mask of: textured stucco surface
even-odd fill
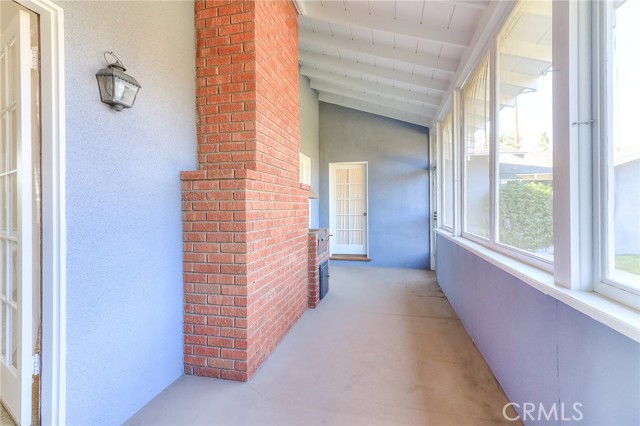
[[[329,163],[368,161],[368,183],[369,257],[373,260],[365,265],[379,266],[429,268],[429,182],[428,159],[428,129],[391,119],[326,103],[320,101],[320,227],[329,227]]]
[[[300,96],[300,122],[301,144],[301,152],[310,158],[311,162],[311,189],[317,193],[319,189],[320,176],[319,129],[319,102],[317,92],[309,87],[309,79],[301,74],[299,78]],[[312,199],[310,202],[310,228],[315,228],[319,227],[319,211],[320,199]]]
[[[67,425],[119,424],[182,374],[182,233],[179,171],[194,169],[196,156],[195,117],[195,60],[193,3],[181,1],[141,2],[80,1],[57,3],[64,9],[65,39],[67,149],[66,154],[67,228]],[[113,50],[143,87],[133,109],[115,112],[100,102],[95,73],[105,65],[102,52]]]
[[[583,419],[579,422],[562,422],[558,419],[528,419],[527,425],[548,425],[573,424],[596,426],[610,425],[623,426],[640,424],[640,382],[640,344],[551,297],[544,294],[442,236],[437,236],[437,278],[442,289],[510,400],[521,405],[525,403],[542,404],[548,412],[555,403],[564,404],[566,417],[579,416],[573,409],[573,404],[580,403]]]

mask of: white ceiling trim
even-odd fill
[[[481,0],[456,0],[452,2],[457,6],[459,6],[466,7],[476,9],[483,10],[487,8],[489,4],[489,1]],[[298,1],[300,0],[294,0],[295,1],[293,2]]]
[[[461,47],[466,47],[470,44],[473,34],[468,32],[453,31],[446,28],[428,24],[415,24],[394,19],[370,15],[363,15],[347,10],[331,7],[323,7],[320,2],[305,2],[305,15],[315,19],[333,22],[348,26],[353,26],[395,34],[403,35],[426,41],[446,44]]]
[[[305,5],[305,1],[303,0],[293,0],[294,5],[299,15],[304,15],[306,11]]]
[[[396,110],[395,109],[368,104],[368,103],[323,92],[319,92],[319,100],[323,102],[339,105],[345,107],[386,117],[426,127],[431,121],[431,117],[417,115]]]
[[[437,96],[432,96],[417,92],[410,91],[405,89],[380,84],[361,80],[354,79],[340,75],[322,71],[315,70],[303,67],[300,71],[301,74],[317,81],[324,81],[337,86],[387,95],[399,99],[404,99],[412,101],[417,101],[425,104],[437,106],[441,104],[442,98]]]
[[[434,70],[450,73],[455,73],[459,65],[459,61],[450,59],[441,58],[431,55],[404,50],[387,46],[354,40],[343,37],[319,34],[302,29],[299,32],[299,40],[304,43],[324,47],[330,46],[340,50],[345,50],[357,53],[365,54],[385,59],[388,59],[413,65],[417,65]]]
[[[351,72],[368,75],[372,77],[381,78],[408,84],[421,87],[425,89],[441,92],[445,92],[448,88],[450,83],[445,80],[434,79],[424,76],[417,75],[404,72],[355,62],[343,59],[327,56],[312,54],[305,52],[300,52],[300,59],[303,63],[303,68],[310,68],[309,65],[315,64],[339,70],[343,72]]]
[[[382,106],[396,109],[401,111],[413,113],[417,115],[423,115],[427,114],[431,115],[435,112],[436,106],[420,106],[400,101],[389,99],[385,97],[381,97],[375,94],[371,94],[345,88],[318,81],[312,79],[310,82],[310,87],[321,92],[333,93],[333,94],[363,101]]]

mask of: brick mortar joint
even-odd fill
[[[299,187],[299,189],[307,190],[308,185],[295,181],[293,185],[283,185],[279,183],[265,181],[262,176],[251,176],[251,174],[260,174],[264,175],[265,173],[250,169],[239,169],[219,171],[218,169],[206,170],[195,170],[181,171],[180,174],[181,181],[186,182],[205,181],[239,180],[237,181],[254,181],[277,186],[290,188],[291,187]],[[208,177],[206,174],[214,172],[220,172],[219,176]],[[242,174],[249,172],[247,176],[235,176],[239,170]],[[277,178],[284,179],[280,176],[266,173],[266,175]],[[194,174],[197,173],[205,176],[189,176],[190,174]]]

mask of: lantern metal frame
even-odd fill
[[[138,93],[141,86],[135,78],[125,73],[126,69],[121,61],[112,51],[104,52],[104,57],[107,67],[100,70],[96,73],[100,94],[101,101],[109,105],[116,111],[121,111],[126,108],[131,108],[135,102]],[[116,60],[114,62],[110,62],[106,55],[109,55]]]

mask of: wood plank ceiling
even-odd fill
[[[436,113],[445,100],[444,96],[450,87],[473,38],[477,28],[489,6],[489,0],[397,0],[393,1],[371,0],[295,0],[299,13],[299,51],[300,73],[308,77],[312,88],[318,91],[320,101],[331,103],[428,127],[432,125]]]

